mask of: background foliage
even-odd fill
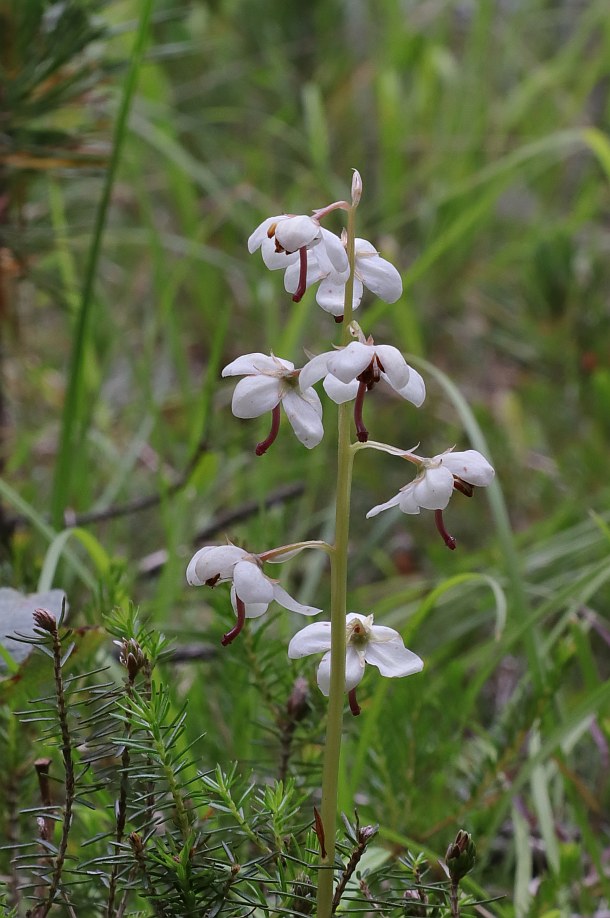
[[[231,617],[227,594],[186,588],[183,571],[194,546],[228,537],[257,551],[282,542],[331,536],[334,446],[329,405],[324,442],[310,454],[287,434],[259,461],[251,453],[264,424],[230,417],[231,386],[219,380],[221,366],[242,352],[269,349],[300,364],[304,350],[326,350],[330,322],[308,295],[296,306],[244,246],[251,229],[270,213],[305,211],[346,195],[353,166],[364,176],[359,230],[404,272],[405,296],[394,306],[364,301],[362,327],[414,356],[430,385],[424,412],[409,411],[384,392],[374,405],[374,437],[432,454],[455,442],[488,452],[498,472],[497,488],[451,507],[448,523],[460,546],[448,554],[428,519],[388,514],[367,522],[363,513],[404,484],[403,469],[387,457],[359,455],[354,480],[350,606],[397,628],[427,663],[422,677],[389,684],[368,673],[362,690],[363,715],[347,722],[341,800],[344,810],[381,825],[379,838],[388,851],[424,850],[434,863],[461,825],[474,833],[480,855],[474,880],[488,893],[508,896],[490,907],[496,915],[604,914],[608,899],[610,565],[607,460],[610,429],[609,184],[610,21],[605,0],[506,2],[287,2],[272,6],[259,0],[156,0],[147,29],[138,2],[0,2],[2,164],[0,171],[2,399],[1,560],[4,585],[26,592],[61,587],[70,597],[70,625],[101,627],[103,614],[134,601],[148,624],[200,659],[159,664],[176,712],[189,699],[184,734],[202,771],[234,760],[262,786],[278,772],[282,756],[279,720],[299,672],[313,684],[313,668],[281,662],[294,623],[281,613],[222,653],[218,642]],[[313,690],[309,713],[297,729],[290,772],[307,798],[318,785],[323,699]],[[0,798],[18,782],[26,804],[33,791],[29,728],[8,721]],[[283,579],[298,598],[325,607],[330,592],[323,559],[299,556]],[[90,669],[111,662],[111,640],[100,637],[88,649]],[[22,708],[5,683],[1,698],[8,711]],[[109,204],[105,228],[99,210],[106,190]],[[29,838],[34,830],[24,815],[19,828]],[[138,79],[127,118],[124,101]]]

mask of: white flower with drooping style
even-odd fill
[[[425,398],[425,383],[420,374],[407,363],[398,349],[391,345],[376,345],[371,337],[366,339],[357,323],[352,322],[350,331],[360,339],[345,346],[313,357],[300,372],[299,384],[304,390],[324,378],[324,388],[330,398],[338,404],[355,399],[354,419],[359,442],[366,442],[368,434],[362,418],[362,408],[365,394],[381,380],[387,382],[396,393],[419,408]]]
[[[312,217],[305,215],[280,215],[267,218],[254,231],[248,239],[248,249],[251,254],[260,248],[264,262],[271,271],[292,267],[296,279],[293,292],[293,300],[300,301],[307,287],[308,255],[315,251],[316,255],[312,260],[312,265],[320,263],[323,272],[332,272],[345,279],[349,274],[349,264],[344,245],[339,237],[319,225],[319,219],[331,210],[344,205],[344,202],[338,202],[315,212]]]
[[[357,309],[361,301],[365,287],[378,297],[388,303],[395,303],[402,294],[403,286],[400,274],[392,264],[381,257],[373,245],[365,239],[355,238],[355,261],[352,310]],[[328,258],[324,258],[324,253],[315,248],[307,252],[307,269],[306,286],[320,282],[316,295],[316,302],[327,312],[337,317],[344,315],[345,287],[350,272],[337,272]],[[300,280],[299,265],[292,263],[286,270],[284,277],[285,289],[292,294],[296,291]],[[342,244],[346,245],[346,236],[342,235]]]
[[[454,490],[458,490],[467,496],[472,496],[474,487],[487,487],[493,479],[495,471],[488,461],[476,450],[456,451],[450,450],[430,458],[421,457],[411,452],[402,452],[393,447],[389,447],[384,444],[375,444],[375,448],[397,455],[414,463],[419,467],[417,476],[388,501],[372,508],[366,515],[370,518],[397,505],[404,514],[420,514],[420,508],[434,510],[436,526],[447,547],[452,550],[456,548],[456,539],[446,531],[442,514],[449,502]]]
[[[361,340],[352,342],[345,347],[321,354],[311,359],[301,371],[299,379],[300,386],[305,389],[310,387],[324,377],[329,383],[324,387],[332,399],[338,404],[356,397],[360,382],[370,389],[381,379],[388,383],[395,392],[419,408],[425,399],[425,384],[422,377],[413,367],[409,366],[398,349],[391,345],[376,345],[371,337],[366,340],[360,332]]]
[[[320,609],[300,604],[287,593],[277,581],[265,575],[262,570],[262,562],[268,558],[275,561],[288,560],[295,552],[282,554],[272,551],[258,555],[250,553],[236,546],[230,544],[219,546],[206,546],[197,551],[189,563],[186,574],[189,585],[214,587],[218,583],[231,582],[231,601],[238,618],[237,627],[224,636],[222,643],[226,645],[232,641],[242,629],[245,618],[256,618],[264,614],[273,600],[290,611],[306,615],[317,615]]]
[[[352,692],[362,679],[366,662],[375,665],[383,676],[390,677],[402,677],[422,671],[423,661],[415,654],[406,648],[399,633],[389,627],[373,625],[373,615],[366,616],[356,613],[349,613],[346,618],[346,668],[345,691]],[[331,622],[319,622],[305,627],[292,638],[288,650],[288,658],[295,659],[312,654],[324,653],[317,674],[317,682],[323,694],[328,696],[330,688],[331,636]]]
[[[279,425],[279,406],[282,405],[295,434],[301,443],[310,449],[318,445],[323,437],[322,406],[318,395],[312,387],[299,388],[299,372],[290,361],[279,358],[272,354],[253,353],[237,358],[222,370],[222,377],[241,375],[246,377],[237,383],[232,400],[232,411],[235,416],[241,418],[255,418],[269,411],[273,413],[272,431],[267,439],[258,444],[256,449],[257,455],[262,455],[276,438]]]
[[[478,451],[470,449],[465,451],[448,450],[431,458],[420,457],[413,453],[395,453],[419,465],[419,471],[417,477],[405,486],[387,502],[373,507],[367,514],[367,518],[373,517],[385,510],[395,506],[407,514],[420,514],[420,508],[432,510],[442,510],[446,508],[455,489],[460,490],[470,496],[474,487],[486,487],[492,482],[495,473],[493,467]]]

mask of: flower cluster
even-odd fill
[[[455,549],[455,539],[446,532],[442,515],[454,490],[471,497],[475,487],[489,486],[495,471],[477,450],[447,451],[429,458],[370,440],[363,414],[365,396],[381,383],[415,407],[421,407],[427,394],[424,380],[393,344],[374,342],[350,316],[360,305],[365,289],[391,304],[402,296],[402,276],[367,240],[355,237],[351,218],[363,192],[360,174],[354,173],[351,202],[337,201],[306,215],[282,214],[266,218],[247,240],[250,254],[259,250],[269,270],[284,270],[284,286],[296,303],[315,285],[317,304],[344,326],[339,346],[312,357],[299,370],[289,359],[257,352],[238,357],[223,368],[222,377],[240,376],[232,396],[232,411],[237,418],[252,419],[271,413],[269,434],[255,446],[256,456],[264,455],[279,435],[282,407],[295,436],[308,449],[314,449],[324,437],[323,406],[315,386],[321,382],[325,393],[337,406],[353,401],[353,423],[357,440],[349,449],[375,448],[400,457],[416,465],[416,476],[393,497],[368,511],[369,518],[395,506],[407,514],[419,514],[421,508],[433,510],[437,527],[447,547]],[[290,611],[309,616],[322,611],[299,603],[262,569],[265,563],[286,561],[305,548],[322,548],[332,555],[336,548],[319,542],[303,542],[254,554],[234,545],[206,546],[197,552],[188,566],[187,581],[196,586],[230,583],[231,603],[238,621],[221,641],[229,645],[242,630],[246,619],[262,616],[273,601]],[[422,670],[423,660],[406,648],[398,632],[373,623],[373,614],[348,613],[345,620],[345,687],[353,713],[360,712],[354,695],[368,661],[377,667],[383,676],[407,676]],[[331,683],[331,622],[316,622],[294,635],[287,652],[291,659],[322,652],[317,678],[321,691],[328,696]],[[331,213],[347,211],[349,232],[334,233],[321,224]]]

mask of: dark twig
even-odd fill
[[[34,765],[38,779],[41,803],[43,808],[47,809],[52,806],[52,801],[50,791],[49,773],[51,762],[51,758],[40,758],[34,761]],[[40,822],[40,838],[45,841],[51,841],[53,833],[53,820],[47,815],[41,817]]]
[[[260,511],[260,501],[252,500],[244,503],[234,510],[219,514],[197,533],[192,542],[197,544],[226,529],[232,525],[247,519]],[[265,498],[263,505],[267,509],[300,496],[305,491],[303,482],[280,487]],[[138,565],[139,575],[146,576],[156,575],[167,562],[169,553],[163,549],[152,553],[141,559]]]
[[[143,511],[159,505],[166,497],[174,495],[185,487],[189,482],[192,475],[195,470],[202,455],[207,449],[207,441],[201,441],[197,445],[185,468],[179,478],[164,490],[117,505],[112,506],[96,511],[85,512],[77,514],[68,509],[64,513],[64,522],[66,526],[82,526],[92,523],[105,521]]]
[[[132,832],[129,836],[129,840],[136,863],[141,876],[144,889],[148,897],[148,901],[152,906],[156,915],[160,918],[164,917],[164,911],[161,904],[162,900],[153,883],[149,874],[144,853],[144,844],[141,836],[137,832]]]
[[[343,894],[350,879],[354,873],[369,843],[377,833],[379,826],[370,826],[357,827],[356,838],[357,843],[343,872],[340,878],[334,894],[332,905],[332,913],[334,914],[340,903]]]
[[[292,751],[292,746],[294,735],[297,725],[306,715],[309,708],[309,689],[307,680],[299,676],[295,681],[293,688],[285,708],[278,719],[278,725],[280,732],[280,763],[278,777],[280,781],[285,782],[288,776],[288,767]]]
[[[55,617],[48,610],[38,609],[34,612],[34,620],[36,625],[51,636],[52,650],[54,665],[54,679],[58,718],[61,735],[61,749],[64,768],[65,793],[64,814],[61,838],[55,860],[51,882],[45,902],[35,909],[35,918],[46,918],[54,903],[56,895],[59,889],[68,846],[69,835],[72,823],[75,794],[75,775],[72,751],[72,740],[70,732],[62,671],[62,647]]]
[[[129,788],[129,768],[131,760],[129,742],[132,732],[132,725],[128,707],[124,730],[125,741],[121,757],[121,774],[119,796],[116,805],[115,842],[117,853],[124,838],[127,815],[127,807]],[[119,661],[127,669],[127,679],[125,683],[125,692],[129,702],[133,697],[136,677],[146,662],[146,658],[138,642],[132,639],[121,642]],[[107,909],[106,914],[108,918],[115,918],[115,902],[119,865],[118,860],[112,867],[109,879]]]

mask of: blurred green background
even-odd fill
[[[366,294],[357,317],[366,333],[411,355],[428,382],[428,399],[419,411],[376,389],[364,408],[372,437],[432,455],[450,446],[485,448],[498,473],[496,490],[453,500],[445,518],[459,550],[447,553],[428,514],[409,519],[395,511],[366,522],[364,513],[407,482],[402,462],[369,452],[358,455],[354,474],[350,607],[398,628],[427,664],[422,676],[394,684],[368,673],[362,689],[363,716],[347,728],[341,805],[379,823],[389,845],[423,845],[440,855],[461,824],[474,833],[480,854],[477,882],[491,894],[508,894],[493,915],[595,914],[609,898],[608,856],[610,515],[607,473],[610,432],[610,16],[606,0],[474,0],[266,2],[262,0],[156,0],[147,30],[137,2],[21,3],[1,0],[0,277],[2,514],[0,555],[4,584],[26,591],[57,586],[69,591],[74,622],[100,623],[101,613],[131,598],[154,625],[183,645],[219,640],[231,618],[227,594],[186,588],[183,572],[194,547],[228,537],[254,551],[305,538],[332,538],[335,406],[325,403],[325,440],[314,452],[303,450],[286,426],[268,455],[256,460],[252,448],[267,432],[267,420],[239,421],[230,415],[231,382],[219,380],[222,367],[241,353],[271,350],[299,365],[337,339],[337,329],[309,292],[297,306],[245,245],[251,230],[269,214],[307,211],[348,195],[354,166],[365,182],[357,230],[403,273],[404,297],[391,307]],[[313,682],[314,666],[277,663],[295,623],[284,612],[221,655],[170,670],[176,699],[191,695],[192,736],[209,731],[201,755],[211,762],[235,759],[272,775],[277,756],[267,732],[298,671],[312,680],[312,711],[293,772],[317,787],[323,705]],[[330,588],[324,560],[312,554],[282,568],[282,582],[301,600],[327,607]],[[104,226],[99,211],[105,188],[110,198]],[[139,40],[144,52],[140,65],[130,67]],[[126,112],[130,78],[137,86]],[[75,523],[76,535],[57,535]]]

